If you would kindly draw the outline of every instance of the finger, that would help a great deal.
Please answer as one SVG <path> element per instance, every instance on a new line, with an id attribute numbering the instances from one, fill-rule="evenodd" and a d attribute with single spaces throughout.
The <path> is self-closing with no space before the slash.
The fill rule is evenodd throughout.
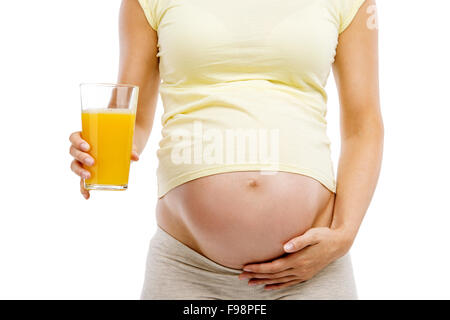
<path id="1" fill-rule="evenodd" d="M 70 167 L 72 171 L 83 179 L 89 179 L 90 177 L 90 172 L 82 167 L 81 163 L 77 160 L 74 159 L 71 163 L 71 165 Z"/>
<path id="2" fill-rule="evenodd" d="M 286 257 L 274 260 L 270 262 L 257 264 L 251 264 L 244 266 L 243 270 L 248 272 L 261 273 L 276 273 L 284 271 L 292 267 L 289 262 L 290 262 L 288 258 Z"/>
<path id="3" fill-rule="evenodd" d="M 297 276 L 293 275 L 289 276 L 288 276 L 275 279 L 252 279 L 247 283 L 251 286 L 256 285 L 267 284 L 265 285 L 272 284 L 279 284 L 288 282 L 293 280 L 298 279 Z"/>
<path id="4" fill-rule="evenodd" d="M 273 284 L 267 285 L 263 288 L 266 290 L 272 290 L 285 288 L 291 286 L 292 286 L 299 283 L 304 282 L 304 280 L 299 279 L 297 280 L 293 280 L 285 283 L 279 284 Z"/>
<path id="5" fill-rule="evenodd" d="M 291 275 L 293 275 L 294 268 L 291 268 L 287 270 L 282 272 L 276 273 L 270 274 L 272 273 L 260 273 L 244 272 L 239 275 L 238 278 L 242 280 L 243 279 L 271 279 L 285 277 Z"/>
<path id="6" fill-rule="evenodd" d="M 72 133 L 69 138 L 70 142 L 77 148 L 80 150 L 87 151 L 90 149 L 88 142 L 83 139 L 82 139 L 80 130 Z"/>
<path id="7" fill-rule="evenodd" d="M 138 155 L 137 151 L 133 150 L 131 156 L 131 160 L 134 161 L 138 161 L 139 159 L 139 153 Z"/>
<path id="8" fill-rule="evenodd" d="M 80 191 L 82 195 L 83 195 L 86 200 L 89 199 L 90 195 L 89 191 L 84 188 L 84 183 L 83 179 L 80 179 Z"/>
<path id="9" fill-rule="evenodd" d="M 93 158 L 88 154 L 79 150 L 73 145 L 71 145 L 70 148 L 70 154 L 77 160 L 89 166 L 92 166 L 94 163 L 95 162 Z"/>
<path id="10" fill-rule="evenodd" d="M 292 239 L 284 245 L 284 250 L 289 253 L 295 252 L 301 250 L 310 245 L 316 244 L 319 242 L 319 238 L 320 230 L 317 228 L 312 228 L 314 229 L 310 229 L 302 235 L 293 239 Z"/>

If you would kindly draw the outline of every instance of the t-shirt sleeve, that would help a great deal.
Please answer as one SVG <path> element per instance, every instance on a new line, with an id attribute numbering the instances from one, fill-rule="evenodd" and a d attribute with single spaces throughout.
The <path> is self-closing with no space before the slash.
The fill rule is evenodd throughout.
<path id="1" fill-rule="evenodd" d="M 157 0 L 138 0 L 138 1 L 141 6 L 143 10 L 147 20 L 152 28 L 156 31 L 157 31 L 158 25 L 156 17 L 156 14 Z"/>
<path id="2" fill-rule="evenodd" d="M 340 0 L 341 2 L 340 22 L 339 33 L 341 33 L 350 25 L 357 13 L 360 8 L 365 1 L 366 0 Z"/>

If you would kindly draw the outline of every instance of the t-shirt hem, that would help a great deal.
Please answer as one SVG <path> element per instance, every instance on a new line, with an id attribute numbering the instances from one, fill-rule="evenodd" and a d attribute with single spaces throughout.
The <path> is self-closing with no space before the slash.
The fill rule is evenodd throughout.
<path id="1" fill-rule="evenodd" d="M 158 198 L 160 198 L 172 189 L 184 183 L 198 178 L 215 174 L 238 171 L 277 171 L 293 173 L 304 175 L 313 178 L 319 182 L 332 192 L 336 194 L 336 184 L 334 180 L 315 170 L 308 168 L 299 167 L 287 164 L 277 164 L 276 168 L 266 164 L 260 164 L 262 165 L 254 164 L 249 165 L 243 164 L 226 164 L 228 165 L 217 167 L 210 167 L 178 176 L 165 183 L 158 185 Z"/>

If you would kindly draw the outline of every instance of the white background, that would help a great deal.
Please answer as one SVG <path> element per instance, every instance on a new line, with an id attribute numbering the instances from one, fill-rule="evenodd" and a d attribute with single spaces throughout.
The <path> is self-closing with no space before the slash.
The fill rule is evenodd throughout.
<path id="1" fill-rule="evenodd" d="M 129 190 L 125 192 L 91 192 L 91 199 L 86 201 L 79 192 L 79 179 L 70 171 L 69 134 L 81 129 L 78 83 L 83 82 L 115 82 L 118 62 L 118 24 L 119 0 L 37 1 L 0 1 L 0 83 L 1 129 L 0 258 L 0 299 L 138 299 L 142 285 L 148 243 L 155 229 L 157 146 L 160 139 L 162 104 L 158 105 L 153 132 L 139 162 L 132 164 Z M 354 270 L 360 299 L 450 299 L 450 273 L 449 240 L 450 212 L 448 198 L 450 176 L 449 169 L 450 105 L 448 96 L 449 88 L 450 53 L 447 34 L 450 29 L 449 5 L 447 0 L 398 0 L 392 1 L 378 0 L 380 34 L 380 77 L 382 108 L 385 126 L 385 151 L 381 176 L 374 198 L 352 249 Z M 329 98 L 328 111 L 329 135 L 333 144 L 333 155 L 336 167 L 339 149 L 338 106 L 335 85 L 331 76 L 328 86 Z"/>

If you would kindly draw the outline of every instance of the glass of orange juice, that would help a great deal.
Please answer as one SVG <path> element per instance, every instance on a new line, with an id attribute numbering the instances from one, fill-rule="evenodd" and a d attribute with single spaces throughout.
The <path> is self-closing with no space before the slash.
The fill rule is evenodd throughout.
<path id="1" fill-rule="evenodd" d="M 82 121 L 82 138 L 90 144 L 89 154 L 94 158 L 94 165 L 89 167 L 83 164 L 83 168 L 90 171 L 91 175 L 89 179 L 84 179 L 84 187 L 88 190 L 126 190 L 128 186 L 131 154 L 132 150 L 139 88 L 133 85 L 121 84 L 84 83 L 80 84 Z"/>

